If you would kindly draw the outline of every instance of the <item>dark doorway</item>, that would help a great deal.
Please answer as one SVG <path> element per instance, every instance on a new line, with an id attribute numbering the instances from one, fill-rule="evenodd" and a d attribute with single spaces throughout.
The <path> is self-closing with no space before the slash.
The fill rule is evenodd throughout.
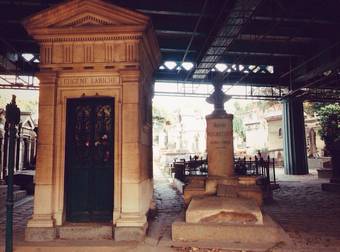
<path id="1" fill-rule="evenodd" d="M 114 141 L 113 134 L 114 130 L 113 126 L 114 120 L 114 98 L 80 98 L 67 100 L 67 118 L 66 123 L 67 127 L 66 138 L 65 169 L 65 185 L 66 207 L 67 215 L 65 220 L 73 222 L 106 221 L 112 220 L 113 200 L 113 154 L 114 156 L 113 145 Z"/>

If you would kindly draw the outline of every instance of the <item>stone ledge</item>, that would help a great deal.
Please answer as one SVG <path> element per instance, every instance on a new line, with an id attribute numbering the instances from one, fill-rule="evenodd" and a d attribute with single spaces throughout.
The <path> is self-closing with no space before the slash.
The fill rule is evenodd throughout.
<path id="1" fill-rule="evenodd" d="M 112 224 L 86 223 L 73 223 L 71 224 L 67 224 L 58 228 L 58 235 L 60 239 L 69 240 L 112 240 L 113 238 L 113 229 Z"/>
<path id="2" fill-rule="evenodd" d="M 284 245 L 280 242 L 274 242 L 260 243 L 262 244 L 256 243 L 235 243 L 223 241 L 195 241 L 189 242 L 177 241 L 173 241 L 171 245 L 175 248 L 181 248 L 185 247 L 198 248 L 203 249 L 203 251 L 223 251 L 228 252 L 226 251 L 233 252 L 258 252 L 277 251 L 272 248 Z M 294 251 L 292 247 L 289 247 L 289 250 L 283 252 L 290 252 Z M 197 250 L 200 251 L 202 250 Z"/>
<path id="3" fill-rule="evenodd" d="M 86 240 L 54 240 L 56 241 L 36 242 L 21 242 L 15 243 L 14 250 L 16 252 L 99 252 L 115 252 L 132 251 L 136 251 L 139 244 L 138 242 L 118 242 L 111 240 L 92 241 Z M 0 251 L 4 251 L 1 246 L 0 244 Z M 148 251 L 147 249 L 142 251 Z"/>
<path id="4" fill-rule="evenodd" d="M 25 231 L 25 240 L 28 241 L 52 241 L 56 239 L 57 235 L 57 233 L 56 228 L 52 227 L 27 227 Z"/>
<path id="5" fill-rule="evenodd" d="M 239 198 L 231 198 L 211 196 L 209 197 L 194 197 L 191 201 L 189 206 L 186 212 L 186 223 L 223 224 L 259 224 L 263 224 L 263 217 L 261 211 L 259 207 L 254 200 L 245 199 Z"/>
<path id="6" fill-rule="evenodd" d="M 174 222 L 172 225 L 172 240 L 175 241 L 217 241 L 241 244 L 246 244 L 251 243 L 255 244 L 284 242 L 288 244 L 291 242 L 289 237 L 280 226 L 275 223 L 268 215 L 264 215 L 264 225 L 238 224 L 207 224 L 178 222 Z"/>
<path id="7" fill-rule="evenodd" d="M 146 231 L 146 226 L 144 227 L 115 227 L 114 232 L 114 240 L 117 241 L 142 241 L 145 239 Z"/>
<path id="8" fill-rule="evenodd" d="M 322 169 L 317 169 L 318 177 L 318 178 L 322 178 L 329 179 L 332 177 L 333 169 L 329 168 L 320 168 Z"/>

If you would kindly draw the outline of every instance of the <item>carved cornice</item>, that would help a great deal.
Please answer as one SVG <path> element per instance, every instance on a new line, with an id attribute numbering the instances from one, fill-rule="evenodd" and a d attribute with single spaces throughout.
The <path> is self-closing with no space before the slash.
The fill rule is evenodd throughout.
<path id="1" fill-rule="evenodd" d="M 36 38 L 41 44 L 53 42 L 84 42 L 105 41 L 117 41 L 122 40 L 120 41 L 127 40 L 138 40 L 142 39 L 142 34 L 131 34 L 123 35 L 117 34 L 113 35 L 107 35 L 83 36 L 74 36 L 76 35 L 70 36 L 66 36 L 54 35 L 56 36 L 50 35 L 41 35 L 36 37 Z"/>

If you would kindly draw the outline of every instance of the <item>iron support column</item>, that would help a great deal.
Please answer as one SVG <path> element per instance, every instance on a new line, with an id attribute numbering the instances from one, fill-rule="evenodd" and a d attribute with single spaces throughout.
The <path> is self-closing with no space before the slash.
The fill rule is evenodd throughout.
<path id="1" fill-rule="evenodd" d="M 7 210 L 6 217 L 6 241 L 5 252 L 13 252 L 13 178 L 14 172 L 15 150 L 15 144 L 17 131 L 16 127 L 20 120 L 20 111 L 16 104 L 15 100 L 15 96 L 13 94 L 12 102 L 6 106 L 6 123 L 7 121 L 9 126 L 8 128 L 9 130 L 5 132 L 7 133 L 9 138 L 9 155 L 8 162 L 7 191 L 7 195 L 6 206 Z"/>
<path id="2" fill-rule="evenodd" d="M 284 145 L 284 168 L 286 174 L 295 175 L 309 174 L 308 167 L 306 151 L 306 143 L 305 132 L 304 117 L 303 102 L 298 99 L 289 97 L 283 100 L 283 123 Z"/>

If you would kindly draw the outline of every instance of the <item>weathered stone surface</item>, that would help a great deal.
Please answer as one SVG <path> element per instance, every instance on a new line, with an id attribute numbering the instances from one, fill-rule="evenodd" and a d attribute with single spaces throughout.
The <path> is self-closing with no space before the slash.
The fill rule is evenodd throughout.
<path id="1" fill-rule="evenodd" d="M 175 241 L 225 241 L 235 243 L 245 243 L 243 244 L 251 243 L 256 244 L 272 242 L 289 242 L 290 240 L 283 230 L 278 225 L 273 222 L 269 216 L 265 216 L 264 225 L 244 224 L 223 224 L 225 225 L 208 223 L 200 224 L 202 223 L 196 223 L 174 222 L 172 226 L 172 239 Z"/>
<path id="2" fill-rule="evenodd" d="M 238 195 L 239 187 L 237 186 L 227 185 L 219 184 L 217 187 L 217 196 L 230 197 L 234 198 L 239 196 Z"/>
<path id="3" fill-rule="evenodd" d="M 114 231 L 114 240 L 119 241 L 143 241 L 145 237 L 145 233 L 146 229 L 143 227 L 116 227 Z"/>
<path id="4" fill-rule="evenodd" d="M 256 185 L 246 185 L 242 184 L 234 185 L 229 185 L 219 184 L 217 188 L 217 196 L 224 197 L 240 197 L 242 198 L 255 200 L 258 205 L 260 206 L 263 204 L 265 192 L 260 186 Z"/>
<path id="5" fill-rule="evenodd" d="M 51 241 L 56 239 L 56 233 L 57 235 L 56 228 L 42 227 L 27 227 L 25 231 L 25 240 L 28 241 Z"/>
<path id="6" fill-rule="evenodd" d="M 260 207 L 262 205 L 264 200 L 266 197 L 271 198 L 271 190 L 266 190 L 266 188 L 262 186 L 257 184 L 262 181 L 262 177 L 253 177 L 249 179 L 247 178 L 243 181 L 247 181 L 241 185 L 239 182 L 239 177 L 233 177 L 227 178 L 212 176 L 210 176 L 204 180 L 204 182 L 197 183 L 196 181 L 190 181 L 188 185 L 185 186 L 183 195 L 186 205 L 188 205 L 194 196 L 202 196 L 215 195 L 223 197 L 233 197 L 231 198 L 240 197 L 254 199 Z"/>
<path id="7" fill-rule="evenodd" d="M 207 125 L 207 143 L 208 165 L 208 169 L 209 176 L 232 177 L 234 173 L 233 160 L 233 135 L 232 120 L 233 116 L 228 114 L 224 114 L 226 115 L 218 116 L 210 115 L 206 117 Z"/>
<path id="8" fill-rule="evenodd" d="M 331 168 L 320 168 L 322 169 L 317 169 L 318 177 L 319 178 L 323 178 L 330 179 L 332 177 L 333 169 Z"/>
<path id="9" fill-rule="evenodd" d="M 257 224 L 263 224 L 263 219 L 262 214 L 260 209 L 254 200 L 237 198 L 230 198 L 210 196 L 209 197 L 195 198 L 192 199 L 188 208 L 186 212 L 186 223 L 203 223 L 234 224 L 246 224 L 250 223 Z"/>
<path id="10" fill-rule="evenodd" d="M 239 184 L 246 185 L 256 185 L 257 179 L 257 177 L 253 176 L 241 176 L 237 179 L 239 179 Z"/>
<path id="11" fill-rule="evenodd" d="M 64 226 L 59 227 L 58 230 L 59 238 L 61 239 L 72 240 L 109 240 L 113 238 L 113 229 L 112 225 L 99 224 L 93 223 L 87 223 L 83 224 L 77 223 L 71 223 Z"/>

